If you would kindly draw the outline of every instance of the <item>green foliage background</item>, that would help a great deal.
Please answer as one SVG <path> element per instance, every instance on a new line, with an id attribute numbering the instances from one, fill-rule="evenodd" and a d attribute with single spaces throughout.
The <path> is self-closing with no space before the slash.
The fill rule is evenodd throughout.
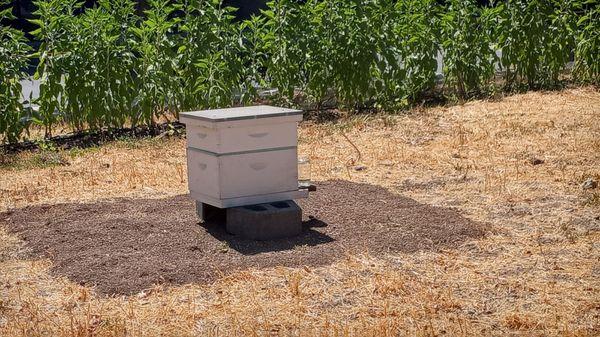
<path id="1" fill-rule="evenodd" d="M 150 0 L 144 14 L 136 12 L 133 0 L 100 0 L 95 8 L 83 9 L 81 0 L 37 0 L 34 37 L 42 43 L 38 51 L 30 51 L 21 31 L 0 25 L 0 136 L 3 142 L 18 142 L 31 123 L 42 125 L 48 138 L 58 123 L 65 123 L 75 131 L 142 125 L 152 126 L 160 117 L 177 119 L 178 111 L 229 106 L 256 100 L 258 88 L 276 88 L 282 98 L 291 98 L 300 92 L 318 109 L 332 102 L 340 107 L 352 110 L 372 109 L 399 110 L 421 100 L 424 96 L 441 93 L 463 99 L 499 89 L 517 90 L 555 87 L 560 84 L 568 62 L 574 60 L 572 78 L 578 82 L 598 84 L 600 75 L 600 11 L 597 0 L 502 0 L 489 7 L 479 7 L 474 0 L 447 0 L 444 5 L 434 0 L 272 0 L 262 14 L 243 21 L 235 21 L 235 8 L 224 7 L 220 0 Z M 21 88 L 19 82 L 31 56 L 40 60 L 35 76 L 40 82 L 39 111 L 26 110 L 20 102 Z M 443 56 L 444 87 L 436 86 L 437 53 Z M 12 16 L 8 10 L 0 13 L 2 23 Z M 495 81 L 498 69 L 503 75 L 502 87 Z"/>
<path id="2" fill-rule="evenodd" d="M 25 42 L 24 34 L 17 30 L 4 26 L 0 26 L 0 135 L 4 137 L 5 141 L 12 142 L 17 142 L 26 126 L 23 121 L 24 109 L 18 100 L 21 94 L 22 88 L 19 80 L 25 75 L 24 70 L 27 65 L 29 48 Z M 13 17 L 9 9 L 0 11 L 0 22 Z M 0 7 L 8 4 L 9 0 L 0 0 Z"/>

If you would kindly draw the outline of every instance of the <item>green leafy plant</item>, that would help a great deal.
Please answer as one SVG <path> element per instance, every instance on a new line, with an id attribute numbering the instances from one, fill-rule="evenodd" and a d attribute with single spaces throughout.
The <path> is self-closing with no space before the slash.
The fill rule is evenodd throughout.
<path id="1" fill-rule="evenodd" d="M 577 31 L 575 55 L 574 75 L 576 79 L 582 82 L 588 82 L 600 84 L 600 62 L 599 58 L 600 52 L 600 5 L 597 0 L 589 0 L 582 2 L 574 2 L 575 11 L 582 14 L 577 21 Z"/>
<path id="2" fill-rule="evenodd" d="M 58 112 L 62 110 L 65 101 L 63 74 L 68 73 L 71 52 L 69 51 L 70 37 L 69 31 L 75 10 L 82 6 L 74 0 L 39 0 L 34 2 L 37 8 L 34 13 L 38 18 L 30 21 L 40 27 L 31 33 L 41 42 L 38 52 L 32 56 L 39 58 L 39 65 L 33 78 L 40 79 L 40 93 L 37 102 L 40 107 L 38 117 L 34 118 L 34 122 L 43 126 L 45 131 L 45 137 L 51 136 L 53 126 L 59 119 Z"/>
<path id="3" fill-rule="evenodd" d="M 398 0 L 395 6 L 394 27 L 389 38 L 393 40 L 380 48 L 387 54 L 386 60 L 390 71 L 382 79 L 389 79 L 388 88 L 393 89 L 392 96 L 400 97 L 406 102 L 410 100 L 417 100 L 421 94 L 434 88 L 436 75 L 437 63 L 436 58 L 439 48 L 439 8 L 434 0 Z M 385 97 L 386 102 L 392 98 Z M 395 46 L 390 48 L 387 46 Z"/>
<path id="4" fill-rule="evenodd" d="M 552 86 L 558 83 L 560 73 L 565 67 L 570 58 L 574 45 L 574 37 L 570 30 L 572 24 L 570 11 L 571 5 L 569 1 L 547 0 L 508 0 L 498 4 L 496 24 L 497 47 L 502 51 L 501 64 L 505 72 L 505 79 L 509 87 L 524 85 L 530 88 L 536 88 Z"/>
<path id="5" fill-rule="evenodd" d="M 182 8 L 185 14 L 181 27 L 182 37 L 178 50 L 179 66 L 179 74 L 182 84 L 181 100 L 183 107 L 191 109 L 228 106 L 235 103 L 237 94 L 240 100 L 243 98 L 242 91 L 251 85 L 243 82 L 247 79 L 244 73 L 245 64 L 243 58 L 244 50 L 243 34 L 238 25 L 233 23 L 235 8 L 221 6 L 221 0 L 184 0 Z"/>
<path id="6" fill-rule="evenodd" d="M 491 35 L 489 30 L 491 26 L 487 19 L 490 12 L 480 9 L 474 0 L 450 0 L 441 19 L 441 34 L 444 65 L 444 71 L 446 82 L 452 85 L 459 97 L 464 98 L 471 94 L 480 92 L 482 87 L 493 78 L 495 70 L 495 53 L 492 47 Z"/>
<path id="7" fill-rule="evenodd" d="M 178 39 L 174 32 L 179 20 L 173 13 L 180 8 L 179 4 L 168 1 L 149 0 L 149 7 L 145 12 L 145 17 L 137 27 L 131 27 L 137 39 L 134 49 L 137 56 L 136 78 L 135 79 L 138 90 L 134 103 L 134 114 L 132 114 L 132 124 L 142 123 L 149 125 L 153 125 L 156 116 L 166 115 L 172 111 L 176 111 L 178 106 L 177 93 L 179 86 L 177 72 L 177 63 L 176 52 Z"/>
<path id="8" fill-rule="evenodd" d="M 435 77 L 437 45 L 434 37 L 438 34 L 431 13 L 435 7 L 433 1 L 403 0 L 399 1 L 373 0 L 368 1 L 314 0 L 303 3 L 281 0 L 269 2 L 269 10 L 264 12 L 268 31 L 265 35 L 265 46 L 271 56 L 267 65 L 267 79 L 285 95 L 292 96 L 297 89 L 314 100 L 318 109 L 324 101 L 334 96 L 339 103 L 352 109 L 375 108 L 392 108 L 406 105 L 409 99 L 415 99 L 423 91 L 433 87 Z"/>
<path id="9" fill-rule="evenodd" d="M 300 3 L 292 0 L 276 0 L 268 2 L 269 9 L 263 12 L 267 20 L 264 28 L 268 30 L 263 36 L 263 43 L 269 55 L 266 71 L 266 77 L 268 82 L 274 87 L 278 88 L 281 94 L 285 96 L 292 97 L 297 86 L 302 86 L 304 75 L 302 71 L 305 60 L 305 56 L 307 44 L 306 40 L 309 27 L 306 13 Z"/>
<path id="10" fill-rule="evenodd" d="M 265 16 L 254 15 L 249 19 L 245 20 L 240 24 L 239 28 L 242 40 L 241 57 L 243 64 L 242 73 L 245 92 L 245 96 L 242 100 L 249 100 L 256 97 L 258 93 L 256 89 L 269 86 L 266 76 L 267 63 L 270 57 L 269 52 L 270 45 L 264 42 L 268 39 L 269 30 L 266 27 L 267 20 Z"/>
<path id="11" fill-rule="evenodd" d="M 65 65 L 62 69 L 64 81 L 63 96 L 64 94 L 63 111 L 65 121 L 72 125 L 76 131 L 82 131 L 85 127 L 93 130 L 105 127 L 122 127 L 131 116 L 133 99 L 136 92 L 132 76 L 136 60 L 133 54 L 134 41 L 129 30 L 135 23 L 134 8 L 133 2 L 126 0 L 101 0 L 95 8 L 88 9 L 83 13 L 71 19 L 70 24 L 66 26 L 70 34 L 69 43 L 65 44 L 69 48 L 66 52 Z"/>
<path id="12" fill-rule="evenodd" d="M 35 77 L 41 81 L 38 113 L 33 114 L 33 121 L 43 126 L 48 138 L 58 122 L 66 123 L 75 131 L 122 127 L 126 125 L 153 125 L 158 119 L 176 117 L 179 111 L 230 106 L 249 102 L 256 97 L 258 87 L 276 88 L 282 97 L 303 96 L 314 109 L 336 106 L 353 110 L 393 110 L 405 108 L 436 90 L 437 55 L 441 51 L 444 61 L 444 75 L 449 93 L 465 98 L 476 96 L 493 85 L 496 65 L 504 71 L 507 88 L 542 88 L 556 86 L 573 55 L 575 60 L 574 77 L 581 82 L 597 82 L 600 67 L 597 58 L 599 46 L 597 0 L 502 0 L 490 7 L 481 8 L 474 1 L 400 0 L 272 0 L 261 14 L 244 21 L 234 20 L 235 8 L 224 6 L 222 0 L 150 0 L 142 16 L 136 12 L 133 0 L 99 0 L 93 8 L 83 8 L 83 0 L 36 0 L 36 18 L 31 21 L 39 27 L 32 33 L 41 43 L 40 49 L 31 56 L 41 59 Z M 22 33 L 2 26 L 0 101 L 3 109 L 0 121 L 0 131 L 5 141 L 16 142 L 26 126 L 23 122 L 24 110 L 19 101 L 21 72 L 27 61 L 27 49 Z M 11 13 L 2 11 L 3 18 Z M 502 51 L 498 59 L 495 50 Z"/>
<path id="13" fill-rule="evenodd" d="M 380 74 L 387 74 L 389 68 L 382 66 L 381 61 L 385 60 L 384 64 L 391 65 L 395 57 L 392 53 L 388 53 L 387 47 L 393 47 L 393 45 L 387 45 L 386 41 L 390 41 L 385 34 L 391 27 L 394 7 L 392 1 L 378 0 L 361 1 L 357 0 L 351 1 L 332 1 L 331 8 L 335 10 L 335 15 L 326 12 L 321 15 L 329 20 L 328 25 L 334 28 L 329 32 L 336 52 L 333 59 L 329 61 L 334 71 L 334 91 L 338 98 L 344 105 L 355 109 L 370 108 L 377 99 L 381 91 L 387 89 L 379 84 L 384 83 L 379 80 Z M 327 57 L 326 51 L 323 56 Z"/>
<path id="14" fill-rule="evenodd" d="M 101 0 L 96 7 L 87 9 L 80 14 L 75 14 L 82 10 L 82 2 L 72 1 L 43 0 L 36 2 L 38 19 L 32 21 L 40 27 L 32 33 L 42 41 L 38 55 L 40 60 L 36 75 L 41 80 L 39 101 L 40 107 L 40 123 L 46 127 L 46 136 L 50 135 L 53 124 L 60 118 L 76 131 L 106 127 L 121 127 L 128 121 L 136 122 L 138 115 L 133 103 L 139 91 L 135 82 L 136 59 L 133 48 L 136 44 L 132 31 L 138 19 L 135 15 L 134 4 L 131 0 Z"/>
<path id="15" fill-rule="evenodd" d="M 24 114 L 24 110 L 20 100 L 22 89 L 20 81 L 25 76 L 24 69 L 27 67 L 29 47 L 25 42 L 24 34 L 17 30 L 7 26 L 0 25 L 0 135 L 4 136 L 2 141 L 12 143 L 17 142 L 26 126 L 23 120 Z M 0 22 L 13 18 L 10 7 L 8 9 L 0 11 Z M 10 2 L 2 0 L 0 6 L 4 6 Z"/>

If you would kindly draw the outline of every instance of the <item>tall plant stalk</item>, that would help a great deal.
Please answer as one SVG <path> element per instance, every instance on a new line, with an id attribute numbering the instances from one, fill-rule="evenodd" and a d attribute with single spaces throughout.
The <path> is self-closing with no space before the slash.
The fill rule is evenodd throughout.
<path id="1" fill-rule="evenodd" d="M 505 79 L 508 87 L 518 87 L 524 85 L 529 88 L 537 88 L 553 86 L 558 83 L 560 73 L 565 67 L 571 57 L 574 46 L 574 36 L 570 30 L 572 23 L 568 20 L 572 17 L 569 11 L 571 7 L 570 1 L 548 0 L 508 0 L 499 3 L 499 9 L 497 13 L 496 24 L 497 47 L 501 50 L 501 64 L 505 72 Z"/>
<path id="2" fill-rule="evenodd" d="M 18 140 L 26 127 L 26 123 L 23 119 L 24 115 L 24 109 L 20 101 L 22 89 L 20 81 L 25 75 L 24 71 L 28 62 L 28 54 L 30 49 L 25 42 L 24 33 L 8 26 L 1 25 L 6 20 L 14 18 L 9 7 L 8 9 L 0 11 L 0 133 L 2 137 L 2 142 L 14 143 Z M 2 0 L 0 3 L 0 8 L 8 4 L 8 0 Z"/>
<path id="3" fill-rule="evenodd" d="M 493 49 L 490 31 L 491 26 L 487 16 L 489 12 L 479 8 L 474 0 L 450 0 L 441 19 L 441 28 L 442 48 L 444 63 L 444 73 L 446 81 L 452 85 L 458 96 L 464 99 L 469 95 L 478 93 L 494 76 L 496 55 Z"/>
<path id="4" fill-rule="evenodd" d="M 600 52 L 600 3 L 596 0 L 591 1 L 581 2 L 576 1 L 573 5 L 574 12 L 580 14 L 579 16 L 575 15 L 576 23 L 575 29 L 576 33 L 575 64 L 574 67 L 574 76 L 579 82 L 600 84 L 600 62 L 599 58 Z"/>

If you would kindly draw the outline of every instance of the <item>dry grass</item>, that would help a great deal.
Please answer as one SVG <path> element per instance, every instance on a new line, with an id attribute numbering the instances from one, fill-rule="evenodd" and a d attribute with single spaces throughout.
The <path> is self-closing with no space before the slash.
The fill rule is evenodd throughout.
<path id="1" fill-rule="evenodd" d="M 523 335 L 540 336 L 600 336 L 600 190 L 583 191 L 579 185 L 587 178 L 600 179 L 600 93 L 591 89 L 574 89 L 561 92 L 516 95 L 496 102 L 473 102 L 457 107 L 425 109 L 406 116 L 360 117 L 334 124 L 304 125 L 301 130 L 301 152 L 312 159 L 313 180 L 337 178 L 382 185 L 422 202 L 460 209 L 466 216 L 492 224 L 491 233 L 484 239 L 467 243 L 457 250 L 384 256 L 345 256 L 332 266 L 317 268 L 251 270 L 234 274 L 208 286 L 158 287 L 131 297 L 101 298 L 89 289 L 49 275 L 49 262 L 18 259 L 25 246 L 10 234 L 0 230 L 0 335 L 13 336 L 152 336 L 156 335 L 355 336 Z M 43 203 L 105 199 L 124 196 L 162 197 L 186 192 L 186 175 L 183 139 L 146 141 L 134 146 L 120 142 L 70 158 L 68 166 L 21 169 L 0 169 L 0 209 Z M 366 166 L 365 170 L 354 170 L 357 165 Z"/>

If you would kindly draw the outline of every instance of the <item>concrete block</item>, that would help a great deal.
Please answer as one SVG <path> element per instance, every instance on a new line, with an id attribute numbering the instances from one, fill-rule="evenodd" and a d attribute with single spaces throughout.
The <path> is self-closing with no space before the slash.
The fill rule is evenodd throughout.
<path id="1" fill-rule="evenodd" d="M 210 220 L 219 220 L 225 217 L 226 210 L 198 201 L 195 201 L 196 207 L 196 212 L 199 219 L 202 223 L 204 223 Z"/>
<path id="2" fill-rule="evenodd" d="M 231 208 L 227 209 L 226 220 L 226 228 L 229 233 L 243 237 L 248 239 L 261 241 L 278 239 L 295 236 L 301 234 L 302 230 L 302 209 L 293 201 L 281 201 L 269 203 Z"/>

